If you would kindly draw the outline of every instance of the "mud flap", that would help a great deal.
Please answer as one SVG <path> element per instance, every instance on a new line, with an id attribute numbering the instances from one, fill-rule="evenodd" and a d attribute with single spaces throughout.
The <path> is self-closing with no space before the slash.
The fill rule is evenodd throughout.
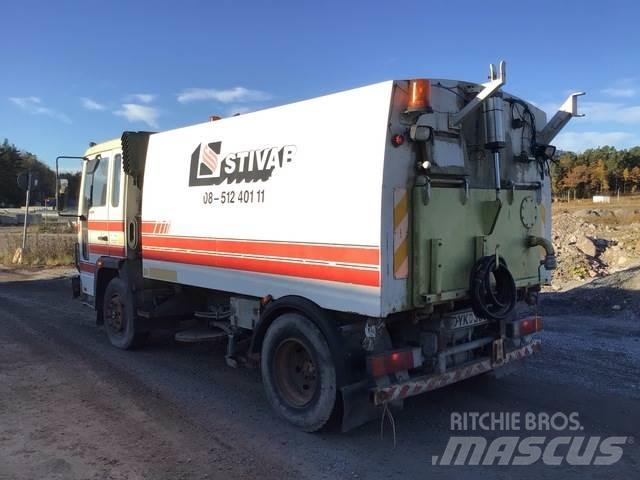
<path id="1" fill-rule="evenodd" d="M 80 277 L 81 276 L 77 275 L 71 278 L 71 282 L 72 296 L 74 298 L 79 298 L 81 294 L 81 290 Z"/>
<path id="2" fill-rule="evenodd" d="M 340 388 L 342 399 L 342 415 L 341 430 L 343 433 L 349 431 L 375 419 L 379 419 L 383 413 L 383 406 L 375 406 L 371 400 L 371 379 L 365 379 L 360 382 Z M 388 403 L 393 410 L 401 410 L 404 404 L 404 400 L 398 400 Z"/>
<path id="3" fill-rule="evenodd" d="M 382 414 L 382 407 L 376 407 L 369 400 L 370 385 L 370 380 L 366 379 L 360 382 L 342 387 L 341 389 L 342 401 L 342 414 L 341 431 L 346 432 L 366 423 L 378 417 Z"/>

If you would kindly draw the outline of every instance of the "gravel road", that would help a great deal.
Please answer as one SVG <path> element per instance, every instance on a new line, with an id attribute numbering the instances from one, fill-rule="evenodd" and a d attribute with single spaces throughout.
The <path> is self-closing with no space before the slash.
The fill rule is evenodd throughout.
<path id="1" fill-rule="evenodd" d="M 68 279 L 31 279 L 25 275 L 14 278 L 5 271 L 0 281 L 0 479 L 96 479 L 313 478 L 475 478 L 479 476 L 501 478 L 566 478 L 635 477 L 640 467 L 640 450 L 636 441 L 640 424 L 640 320 L 631 303 L 621 302 L 620 309 L 600 311 L 588 308 L 572 309 L 570 294 L 553 293 L 542 304 L 546 330 L 540 335 L 544 350 L 506 378 L 479 378 L 406 401 L 404 410 L 394 414 L 397 432 L 396 448 L 389 427 L 381 440 L 379 421 L 347 433 L 303 434 L 275 417 L 267 404 L 257 371 L 230 369 L 224 362 L 222 345 L 182 345 L 159 335 L 144 351 L 124 352 L 111 348 L 103 331 L 95 326 L 95 313 L 70 298 Z M 432 466 L 432 456 L 442 455 L 450 435 L 482 435 L 490 439 L 513 432 L 451 432 L 450 417 L 453 412 L 578 412 L 583 435 L 629 436 L 621 460 L 612 466 L 549 466 L 539 462 L 529 466 Z M 576 433 L 546 432 L 546 436 L 572 435 Z M 531 432 L 518 432 L 514 435 L 528 436 Z"/>

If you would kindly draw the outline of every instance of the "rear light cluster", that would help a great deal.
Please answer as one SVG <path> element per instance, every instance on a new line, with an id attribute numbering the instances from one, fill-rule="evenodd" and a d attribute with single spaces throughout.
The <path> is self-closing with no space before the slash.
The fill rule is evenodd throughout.
<path id="1" fill-rule="evenodd" d="M 542 330 L 543 328 L 543 321 L 542 317 L 538 316 L 530 317 L 518 321 L 512 322 L 506 324 L 507 330 L 506 332 L 508 337 L 515 338 L 527 335 L 529 335 Z"/>
<path id="2" fill-rule="evenodd" d="M 423 360 L 422 353 L 420 348 L 406 348 L 397 350 L 384 352 L 377 354 L 371 355 L 367 357 L 367 369 L 370 376 L 378 377 L 404 370 L 408 370 L 423 365 Z"/>

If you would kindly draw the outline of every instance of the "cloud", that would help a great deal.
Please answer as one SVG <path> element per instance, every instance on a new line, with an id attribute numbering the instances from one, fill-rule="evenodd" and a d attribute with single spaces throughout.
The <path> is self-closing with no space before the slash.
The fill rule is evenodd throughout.
<path id="1" fill-rule="evenodd" d="M 600 91 L 605 95 L 613 97 L 622 97 L 629 98 L 635 96 L 637 92 L 636 88 L 626 87 L 627 88 L 621 87 L 612 87 L 610 88 L 606 88 Z"/>
<path id="2" fill-rule="evenodd" d="M 99 111 L 105 110 L 106 107 L 98 102 L 90 98 L 84 97 L 81 98 L 82 105 L 86 110 Z"/>
<path id="3" fill-rule="evenodd" d="M 129 121 L 134 122 L 139 121 L 145 123 L 153 128 L 158 128 L 158 124 L 157 119 L 159 115 L 159 110 L 151 106 L 128 103 L 121 105 L 121 109 L 113 112 L 116 115 L 124 117 Z"/>
<path id="4" fill-rule="evenodd" d="M 196 88 L 188 88 L 179 93 L 177 97 L 178 102 L 182 103 L 186 103 L 194 101 L 211 100 L 222 103 L 240 102 L 241 103 L 256 101 L 263 101 L 271 98 L 270 94 L 257 90 L 253 90 L 238 86 L 233 88 L 224 90 Z"/>
<path id="5" fill-rule="evenodd" d="M 583 122 L 598 123 L 635 124 L 640 124 L 640 105 L 627 104 L 620 102 L 583 102 L 579 101 L 578 111 L 586 116 L 578 121 Z M 548 121 L 559 107 L 559 105 L 550 103 L 533 103 L 546 112 Z"/>
<path id="6" fill-rule="evenodd" d="M 136 101 L 138 102 L 147 104 L 152 102 L 156 97 L 156 95 L 148 93 L 138 93 L 136 94 L 131 94 L 126 97 L 127 102 L 128 101 Z"/>
<path id="7" fill-rule="evenodd" d="M 65 123 L 71 123 L 71 119 L 65 114 L 44 106 L 41 99 L 35 96 L 29 96 L 27 97 L 10 97 L 9 100 L 23 110 L 31 114 L 38 115 L 45 115 L 59 120 Z"/>
<path id="8" fill-rule="evenodd" d="M 599 131 L 587 131 L 585 132 L 569 132 L 561 133 L 554 139 L 553 143 L 559 149 L 577 152 L 581 152 L 587 149 L 608 145 L 618 148 L 626 148 L 640 144 L 640 134 L 620 131 L 605 132 Z"/>
<path id="9" fill-rule="evenodd" d="M 636 78 L 623 78 L 616 81 L 610 86 L 601 90 L 603 94 L 611 97 L 622 98 L 630 98 L 635 96 L 639 92 L 638 87 L 638 83 Z"/>
<path id="10" fill-rule="evenodd" d="M 582 102 L 581 111 L 586 114 L 586 120 L 593 122 L 602 122 L 628 124 L 635 124 L 640 123 L 640 105 L 628 105 L 616 102 Z"/>

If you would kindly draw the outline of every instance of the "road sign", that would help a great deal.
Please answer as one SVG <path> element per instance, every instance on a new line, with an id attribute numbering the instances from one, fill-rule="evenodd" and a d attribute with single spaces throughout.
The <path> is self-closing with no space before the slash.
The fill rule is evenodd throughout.
<path id="1" fill-rule="evenodd" d="M 17 180 L 18 186 L 23 190 L 33 190 L 37 189 L 39 183 L 39 179 L 34 175 L 27 171 L 22 173 L 18 175 Z M 29 179 L 31 180 L 30 185 L 29 184 Z"/>

